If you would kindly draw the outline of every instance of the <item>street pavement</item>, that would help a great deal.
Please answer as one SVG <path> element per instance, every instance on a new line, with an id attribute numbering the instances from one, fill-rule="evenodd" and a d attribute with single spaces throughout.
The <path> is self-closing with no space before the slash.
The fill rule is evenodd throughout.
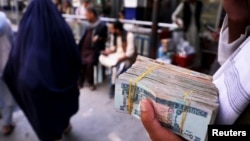
<path id="1" fill-rule="evenodd" d="M 82 89 L 81 92 L 80 99 L 79 97 L 80 104 L 78 113 L 72 117 L 71 122 L 73 126 L 72 132 L 68 135 L 64 137 L 63 141 L 150 141 L 146 131 L 143 127 L 142 123 L 137 119 L 129 115 L 117 112 L 114 108 L 114 99 L 109 99 L 108 90 L 109 92 L 108 82 L 98 85 L 97 90 L 92 92 L 87 88 Z M 36 135 L 32 129 L 29 123 L 21 110 L 17 110 L 14 114 L 13 120 L 16 124 L 16 127 L 12 135 L 5 137 L 0 132 L 0 141 L 39 141 Z M 0 127 L 2 124 L 1 119 L 0 121 Z"/>

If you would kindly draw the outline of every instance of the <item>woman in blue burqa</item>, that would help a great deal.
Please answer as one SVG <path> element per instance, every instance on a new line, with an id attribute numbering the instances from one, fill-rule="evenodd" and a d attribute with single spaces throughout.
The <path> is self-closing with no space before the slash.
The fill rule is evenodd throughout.
<path id="1" fill-rule="evenodd" d="M 76 45 L 73 35 L 69 27 L 51 0 L 32 0 L 21 21 L 15 42 L 12 48 L 4 73 L 4 79 L 16 101 L 19 105 L 25 114 L 38 137 L 42 141 L 50 141 L 61 140 L 64 133 L 70 129 L 70 119 L 78 110 L 78 103 L 79 91 L 77 85 L 77 81 L 79 77 L 79 72 L 81 63 L 79 50 Z"/>

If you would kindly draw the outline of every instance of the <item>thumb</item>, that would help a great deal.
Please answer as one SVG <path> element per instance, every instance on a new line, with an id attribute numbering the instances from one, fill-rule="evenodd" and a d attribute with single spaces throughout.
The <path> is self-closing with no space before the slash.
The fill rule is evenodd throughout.
<path id="1" fill-rule="evenodd" d="M 156 132 L 157 132 L 158 129 L 162 127 L 161 126 L 157 119 L 156 120 L 155 110 L 154 110 L 152 102 L 149 100 L 142 100 L 141 103 L 141 119 L 143 124 L 147 131 L 151 133 Z"/>
<path id="2" fill-rule="evenodd" d="M 177 135 L 171 131 L 162 127 L 158 120 L 157 120 L 155 112 L 153 105 L 153 103 L 149 100 L 142 100 L 140 104 L 141 106 L 141 120 L 145 128 L 149 134 L 150 137 L 152 141 L 182 141 L 182 138 L 181 138 Z"/>

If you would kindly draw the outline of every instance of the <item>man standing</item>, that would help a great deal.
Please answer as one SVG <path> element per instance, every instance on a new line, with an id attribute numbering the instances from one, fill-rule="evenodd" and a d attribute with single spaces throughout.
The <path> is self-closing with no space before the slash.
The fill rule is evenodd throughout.
<path id="1" fill-rule="evenodd" d="M 249 39 L 250 31 L 250 16 L 249 12 L 250 8 L 250 0 L 223 0 L 223 5 L 225 10 L 227 14 L 224 20 L 221 30 L 220 34 L 219 45 L 218 60 L 221 66 L 219 70 L 215 74 L 213 78 L 214 83 L 219 91 L 219 103 L 220 105 L 216 122 L 216 124 L 226 125 L 237 124 L 250 124 L 250 113 L 249 100 L 250 90 L 249 88 L 250 84 L 249 80 L 250 76 L 250 69 L 248 60 L 250 59 L 249 55 L 250 49 L 250 37 Z M 142 122 L 149 134 L 151 139 L 154 141 L 178 141 L 182 140 L 180 137 L 170 131 L 171 130 L 164 129 L 156 119 L 152 105 L 150 101 L 145 100 L 141 102 L 142 108 Z"/>
<path id="2" fill-rule="evenodd" d="M 76 9 L 75 14 L 81 16 L 85 16 L 86 14 L 86 10 L 88 6 L 89 8 L 90 2 L 90 0 L 81 0 L 81 2 L 80 6 Z"/>
<path id="3" fill-rule="evenodd" d="M 9 53 L 10 53 L 13 36 L 13 32 L 12 31 L 10 22 L 7 18 L 5 14 L 2 12 L 0 12 L 0 104 L 1 102 L 3 107 L 2 107 L 1 111 L 3 118 L 3 124 L 2 131 L 4 135 L 8 135 L 11 134 L 14 128 L 14 126 L 12 122 L 12 115 L 14 110 L 15 104 L 15 102 L 7 86 L 3 80 L 2 77 L 5 66 L 9 57 Z"/>
<path id="4" fill-rule="evenodd" d="M 105 49 L 105 45 L 107 37 L 107 27 L 105 22 L 101 22 L 98 17 L 97 13 L 95 9 L 91 7 L 88 7 L 85 16 L 89 23 L 86 27 L 83 32 L 83 35 L 80 41 L 79 45 L 80 51 L 81 49 L 82 65 L 82 69 L 80 78 L 79 83 L 79 88 L 82 88 L 86 77 L 90 90 L 95 90 L 94 79 L 94 66 L 98 64 L 98 59 L 101 51 Z"/>
<path id="5" fill-rule="evenodd" d="M 201 20 L 200 22 L 202 12 L 203 4 L 200 0 L 186 0 L 183 2 L 181 2 L 172 15 L 172 21 L 176 23 L 181 27 L 182 27 L 185 34 L 185 38 L 195 50 L 196 52 L 196 58 L 194 63 L 195 67 L 200 67 L 201 59 L 200 55 L 199 40 L 199 33 L 201 26 Z"/>

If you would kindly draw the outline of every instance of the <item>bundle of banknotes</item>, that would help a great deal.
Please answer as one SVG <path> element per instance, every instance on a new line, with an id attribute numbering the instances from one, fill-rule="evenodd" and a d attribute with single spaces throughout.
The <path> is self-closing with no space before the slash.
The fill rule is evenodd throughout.
<path id="1" fill-rule="evenodd" d="M 125 72 L 120 75 L 116 81 L 115 90 L 115 107 L 119 112 L 128 113 L 139 119 L 141 114 L 141 109 L 140 102 L 144 99 L 148 99 L 152 101 L 157 118 L 163 127 L 167 128 L 189 141 L 203 141 L 207 140 L 207 132 L 208 126 L 214 123 L 216 118 L 219 104 L 218 101 L 218 90 L 212 82 L 212 77 L 208 75 L 193 71 L 180 67 L 169 64 L 164 64 L 155 60 L 141 56 L 138 56 L 136 62 Z"/>

